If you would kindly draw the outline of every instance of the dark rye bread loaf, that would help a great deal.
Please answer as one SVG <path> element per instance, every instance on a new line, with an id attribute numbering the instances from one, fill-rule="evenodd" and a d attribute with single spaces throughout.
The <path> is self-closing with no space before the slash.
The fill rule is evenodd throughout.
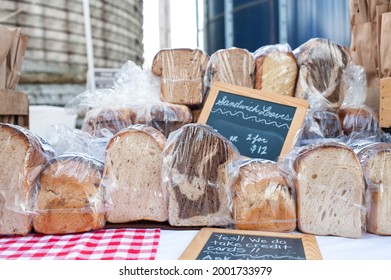
<path id="1" fill-rule="evenodd" d="M 384 235 L 391 235 L 391 156 L 391 144 L 387 143 L 375 143 L 364 148 L 357 153 L 359 157 L 362 165 L 367 186 L 366 197 L 368 210 L 367 211 L 367 231 L 375 234 Z"/>
<path id="2" fill-rule="evenodd" d="M 28 234 L 32 228 L 32 217 L 25 211 L 30 209 L 32 202 L 31 200 L 34 193 L 34 185 L 37 177 L 49 158 L 54 155 L 47 143 L 26 129 L 17 126 L 0 123 L 0 235 L 9 235 L 13 234 L 22 235 Z"/>
<path id="3" fill-rule="evenodd" d="M 153 60 L 151 69 L 152 73 L 161 78 L 161 96 L 163 101 L 176 104 L 189 105 L 193 105 L 193 106 L 201 104 L 203 100 L 203 76 L 209 60 L 209 56 L 201 50 L 197 49 L 182 48 L 180 49 L 163 49 L 156 54 Z"/>
<path id="4" fill-rule="evenodd" d="M 234 157 L 235 152 L 230 143 L 224 138 L 216 133 L 209 126 L 194 124 L 189 124 L 184 126 L 172 135 L 171 134 L 163 154 L 164 156 L 163 174 L 169 198 L 169 216 L 168 220 L 171 226 L 196 226 L 225 225 L 229 223 L 231 219 L 231 214 L 229 208 L 230 199 L 229 196 L 229 169 Z"/>
<path id="5" fill-rule="evenodd" d="M 331 110 L 337 110 L 341 105 L 344 98 L 344 93 L 341 85 L 341 81 L 343 76 L 343 72 L 347 65 L 352 59 L 349 50 L 345 47 L 334 43 L 328 39 L 318 38 L 313 38 L 308 41 L 295 50 L 294 52 L 299 68 L 299 74 L 295 92 L 295 96 L 300 98 L 309 99 L 311 95 L 318 95 Z"/>
<path id="6" fill-rule="evenodd" d="M 365 229 L 364 202 L 364 196 L 365 186 L 362 168 L 358 158 L 354 151 L 346 145 L 340 144 L 333 142 L 320 142 L 313 145 L 303 147 L 294 162 L 293 166 L 295 174 L 295 186 L 297 197 L 298 229 L 305 233 L 320 235 L 331 235 L 354 238 L 360 238 Z"/>
<path id="7" fill-rule="evenodd" d="M 103 187 L 100 185 L 103 171 L 103 163 L 83 155 L 63 155 L 54 158 L 47 164 L 39 176 L 38 185 L 38 191 L 35 209 L 37 213 L 33 218 L 33 225 L 36 232 L 47 234 L 63 234 L 83 232 L 100 229 L 105 225 L 104 192 Z"/>

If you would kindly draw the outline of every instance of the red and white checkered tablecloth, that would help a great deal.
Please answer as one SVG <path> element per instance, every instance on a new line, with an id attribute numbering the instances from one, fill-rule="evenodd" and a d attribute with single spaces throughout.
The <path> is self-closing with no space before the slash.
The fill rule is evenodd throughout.
<path id="1" fill-rule="evenodd" d="M 156 255 L 160 237 L 160 229 L 126 229 L 108 229 L 78 234 L 56 235 L 49 235 L 31 234 L 27 236 L 16 236 L 10 237 L 6 236 L 0 237 L 0 259 L 13 259 L 30 260 L 51 259 L 74 260 L 154 260 Z"/>

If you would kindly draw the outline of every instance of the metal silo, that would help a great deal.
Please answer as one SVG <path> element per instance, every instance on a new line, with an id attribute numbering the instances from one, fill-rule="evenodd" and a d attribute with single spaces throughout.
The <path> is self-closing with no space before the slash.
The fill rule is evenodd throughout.
<path id="1" fill-rule="evenodd" d="M 22 28 L 22 32 L 29 36 L 28 47 L 25 56 L 20 84 L 18 89 L 30 93 L 30 104 L 64 105 L 72 96 L 85 90 L 87 65 L 86 46 L 83 13 L 83 0 L 59 0 L 55 1 L 35 0 L 18 1 L 14 0 L 3 0 L 0 9 L 0 19 L 6 18 L 1 23 L 7 26 L 17 26 Z M 91 26 L 94 51 L 94 63 L 96 68 L 119 68 L 126 60 L 131 60 L 140 65 L 143 63 L 143 32 L 142 28 L 143 20 L 143 0 L 123 0 L 119 1 L 97 0 L 90 0 Z"/>

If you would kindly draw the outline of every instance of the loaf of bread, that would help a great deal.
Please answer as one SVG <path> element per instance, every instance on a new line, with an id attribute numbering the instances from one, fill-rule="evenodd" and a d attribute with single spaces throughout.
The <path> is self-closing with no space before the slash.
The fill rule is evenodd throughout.
<path id="1" fill-rule="evenodd" d="M 132 108 L 122 107 L 118 107 L 104 108 L 98 107 L 88 111 L 85 116 L 81 129 L 81 130 L 86 132 L 95 137 L 111 137 L 122 129 L 134 124 L 136 115 Z"/>
<path id="2" fill-rule="evenodd" d="M 161 96 L 163 101 L 171 103 L 186 105 L 198 105 L 202 103 L 203 99 L 203 77 L 210 57 L 204 52 L 198 49 L 187 49 L 164 49 L 158 52 L 154 57 L 151 69 L 154 75 L 161 77 Z"/>
<path id="3" fill-rule="evenodd" d="M 230 142 L 215 132 L 210 126 L 195 124 L 187 124 L 175 132 L 170 135 L 164 152 L 163 177 L 168 192 L 169 208 L 169 213 L 168 220 L 170 225 L 175 226 L 201 226 L 226 225 L 230 223 L 232 219 L 229 206 L 230 202 L 230 172 L 234 157 L 237 152 Z"/>
<path id="4" fill-rule="evenodd" d="M 138 109 L 136 112 L 136 116 L 135 123 L 140 124 L 145 124 L 153 127 L 157 129 L 161 132 L 167 137 L 172 132 L 178 129 L 185 124 L 192 122 L 192 114 L 190 108 L 185 105 L 181 105 L 173 104 L 165 102 L 157 103 L 146 104 Z"/>
<path id="5" fill-rule="evenodd" d="M 165 144 L 166 139 L 162 133 L 156 129 L 148 126 L 139 124 L 131 126 L 121 131 L 110 140 L 106 148 L 105 183 L 108 189 L 109 209 L 107 215 L 107 221 L 111 223 L 123 223 L 141 220 L 160 221 L 158 222 L 166 221 L 168 213 L 167 196 L 162 183 L 162 177 L 161 172 L 163 159 L 162 154 Z"/>
<path id="6" fill-rule="evenodd" d="M 208 87 L 211 87 L 214 81 L 234 85 L 252 88 L 254 84 L 253 79 L 254 72 L 255 68 L 255 64 L 254 59 L 252 55 L 248 50 L 240 48 L 230 48 L 226 49 L 221 49 L 212 54 L 209 61 L 207 68 L 206 78 Z"/>
<path id="7" fill-rule="evenodd" d="M 364 107 L 358 108 L 341 108 L 337 111 L 340 118 L 343 132 L 347 136 L 366 138 L 373 136 L 380 136 L 380 129 L 379 120 L 377 114 L 373 111 L 368 108 Z"/>
<path id="8" fill-rule="evenodd" d="M 351 148 L 346 145 L 335 143 L 320 143 L 320 144 L 304 147 L 297 157 L 293 165 L 296 176 L 296 180 L 295 184 L 297 196 L 298 222 L 298 229 L 305 233 L 320 235 L 331 235 L 354 238 L 359 238 L 365 230 L 364 199 L 363 201 L 365 186 L 362 168 L 358 158 Z"/>
<path id="9" fill-rule="evenodd" d="M 83 155 L 78 155 L 64 155 L 56 157 L 49 161 L 40 175 L 38 181 L 38 191 L 35 208 L 36 215 L 33 218 L 33 226 L 35 231 L 44 234 L 63 234 L 84 232 L 101 229 L 105 224 L 105 213 L 104 190 L 101 183 L 103 168 L 103 163 Z"/>
<path id="10" fill-rule="evenodd" d="M 367 231 L 375 234 L 384 235 L 391 235 L 391 143 L 374 143 L 374 144 L 367 146 L 358 153 L 362 165 L 367 186 L 366 199 L 368 204 L 367 207 Z"/>
<path id="11" fill-rule="evenodd" d="M 276 45 L 264 46 L 254 52 L 255 66 L 255 81 L 254 88 L 266 93 L 274 93 L 289 96 L 294 96 L 298 72 L 298 67 L 296 59 L 289 45 L 287 44 L 278 44 Z"/>
<path id="12" fill-rule="evenodd" d="M 233 221 L 236 228 L 246 230 L 255 230 L 281 232 L 293 231 L 296 227 L 296 202 L 293 191 L 287 179 L 279 169 L 276 162 L 257 160 L 248 160 L 241 165 L 238 178 L 232 188 L 233 216 Z"/>
<path id="13" fill-rule="evenodd" d="M 32 230 L 32 217 L 28 214 L 32 204 L 32 198 L 34 194 L 34 185 L 37 177 L 49 158 L 55 154 L 50 149 L 49 145 L 26 129 L 17 126 L 0 123 L 0 235 L 26 235 Z"/>
<path id="14" fill-rule="evenodd" d="M 323 98 L 323 102 L 328 106 L 330 110 L 337 110 L 340 106 L 344 98 L 344 93 L 341 87 L 341 80 L 343 76 L 343 72 L 347 65 L 352 59 L 349 50 L 345 47 L 334 43 L 328 39 L 318 38 L 313 38 L 308 41 L 295 50 L 294 52 L 299 68 L 299 74 L 295 92 L 295 96 L 301 98 L 308 99 L 310 95 L 318 95 Z"/>

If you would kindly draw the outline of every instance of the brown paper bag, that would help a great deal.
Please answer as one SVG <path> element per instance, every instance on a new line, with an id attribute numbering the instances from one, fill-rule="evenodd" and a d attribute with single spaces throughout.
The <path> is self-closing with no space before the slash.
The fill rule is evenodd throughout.
<path id="1" fill-rule="evenodd" d="M 16 30 L 11 30 L 5 27 L 0 25 L 0 39 L 1 37 L 0 46 L 0 89 L 2 89 L 6 88 L 6 83 L 7 63 L 7 57 L 14 42 L 14 39 L 17 31 Z"/>
<path id="2" fill-rule="evenodd" d="M 380 44 L 380 77 L 382 78 L 391 77 L 391 22 L 391 12 L 387 13 L 382 14 L 381 21 Z"/>

